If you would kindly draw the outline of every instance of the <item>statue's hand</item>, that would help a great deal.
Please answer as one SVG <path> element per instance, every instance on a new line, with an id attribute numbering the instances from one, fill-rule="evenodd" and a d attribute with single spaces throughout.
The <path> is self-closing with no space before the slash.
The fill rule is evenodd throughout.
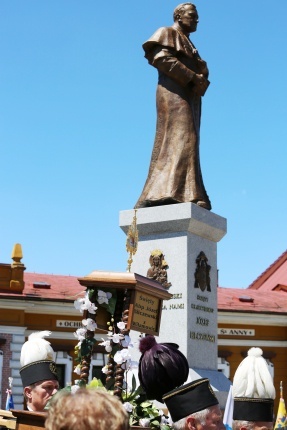
<path id="1" fill-rule="evenodd" d="M 193 77 L 192 81 L 193 85 L 193 91 L 198 95 L 203 96 L 205 93 L 210 83 L 202 74 L 195 74 Z"/>

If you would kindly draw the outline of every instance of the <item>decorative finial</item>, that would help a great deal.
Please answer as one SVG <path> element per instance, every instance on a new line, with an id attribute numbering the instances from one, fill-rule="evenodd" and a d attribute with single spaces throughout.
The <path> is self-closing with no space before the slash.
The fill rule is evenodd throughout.
<path id="1" fill-rule="evenodd" d="M 129 254 L 127 270 L 129 273 L 131 269 L 131 265 L 133 261 L 132 256 L 136 253 L 138 245 L 138 236 L 137 223 L 137 219 L 136 214 L 137 210 L 135 208 L 134 213 L 134 215 L 133 220 L 128 230 L 126 244 L 126 249 Z"/>
<path id="2" fill-rule="evenodd" d="M 22 249 L 21 244 L 18 243 L 14 245 L 12 252 L 11 257 L 14 262 L 14 263 L 19 264 L 21 260 L 23 257 Z"/>

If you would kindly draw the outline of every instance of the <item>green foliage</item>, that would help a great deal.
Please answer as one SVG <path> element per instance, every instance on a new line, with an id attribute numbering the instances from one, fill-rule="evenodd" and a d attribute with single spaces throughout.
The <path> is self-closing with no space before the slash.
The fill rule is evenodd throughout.
<path id="1" fill-rule="evenodd" d="M 88 389 L 99 389 L 106 390 L 106 389 L 102 383 L 100 379 L 94 378 L 86 385 L 87 390 Z"/>
<path id="2" fill-rule="evenodd" d="M 148 401 L 143 402 L 135 405 L 132 412 L 130 414 L 130 419 L 129 421 L 131 426 L 136 426 L 140 425 L 140 420 L 143 419 L 149 419 L 149 427 L 154 429 L 159 428 L 163 429 L 162 428 L 161 423 L 162 412 L 155 406 L 154 406 L 152 402 Z M 166 425 L 167 429 L 165 430 L 169 429 L 170 430 L 170 427 Z"/>
<path id="3" fill-rule="evenodd" d="M 133 410 L 130 412 L 130 416 L 129 421 L 130 426 L 140 426 L 140 419 L 149 419 L 149 427 L 153 429 L 168 430 L 172 428 L 166 424 L 161 424 L 161 420 L 164 413 L 156 407 L 153 403 L 146 398 L 146 394 L 141 386 L 136 387 L 136 380 L 134 374 L 132 377 L 132 387 L 131 391 L 124 391 L 122 394 L 122 402 L 129 402 L 133 406 Z M 167 418 L 166 416 L 163 417 Z"/>
<path id="4" fill-rule="evenodd" d="M 93 338 L 86 338 L 82 341 L 80 351 L 80 357 L 84 357 L 87 356 L 92 353 L 94 344 L 96 343 L 96 340 Z M 78 357 L 79 359 L 79 356 Z"/>

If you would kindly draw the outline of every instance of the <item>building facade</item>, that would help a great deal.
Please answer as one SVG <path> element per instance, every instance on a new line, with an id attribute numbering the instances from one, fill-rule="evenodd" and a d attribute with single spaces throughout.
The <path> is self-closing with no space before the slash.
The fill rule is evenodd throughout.
<path id="1" fill-rule="evenodd" d="M 0 385 L 1 389 L 0 400 L 0 409 L 5 407 L 8 378 L 13 376 L 13 396 L 16 409 L 23 409 L 22 383 L 19 375 L 21 347 L 31 332 L 49 329 L 52 333 L 49 339 L 56 354 L 56 360 L 61 386 L 74 382 L 78 377 L 73 373 L 75 356 L 74 349 L 77 343 L 74 333 L 81 325 L 82 315 L 74 308 L 74 300 L 84 295 L 84 290 L 76 277 L 70 276 L 29 273 L 21 262 L 22 254 L 15 251 L 12 255 L 13 264 L 0 264 Z M 236 369 L 249 350 L 253 346 L 261 347 L 274 379 L 278 403 L 280 381 L 286 384 L 287 344 L 287 250 L 261 275 L 246 289 L 218 288 L 218 370 L 223 372 L 232 381 Z M 101 378 L 101 370 L 106 361 L 106 355 L 102 346 L 95 346 L 90 375 Z M 98 333 L 95 337 L 100 341 L 104 334 Z"/>

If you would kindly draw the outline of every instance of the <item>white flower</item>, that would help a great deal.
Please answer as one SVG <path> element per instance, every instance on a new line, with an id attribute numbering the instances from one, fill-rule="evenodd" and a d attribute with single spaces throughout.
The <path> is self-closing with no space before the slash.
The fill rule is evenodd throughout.
<path id="1" fill-rule="evenodd" d="M 113 351 L 112 350 L 112 347 L 110 341 L 111 340 L 107 340 L 101 339 L 104 341 L 98 344 L 101 346 L 104 346 L 106 351 L 109 352 Z"/>
<path id="2" fill-rule="evenodd" d="M 74 370 L 74 373 L 78 374 L 79 376 L 81 372 L 81 366 L 79 365 L 77 365 Z"/>
<path id="3" fill-rule="evenodd" d="M 122 355 L 121 356 L 121 351 L 117 351 L 115 355 L 114 356 L 114 360 L 117 364 L 121 364 L 125 361 Z"/>
<path id="4" fill-rule="evenodd" d="M 90 302 L 87 293 L 85 298 L 80 298 L 73 302 L 76 309 L 81 311 L 82 312 L 85 310 L 89 310 L 87 311 L 95 315 L 97 308 L 93 303 Z"/>
<path id="5" fill-rule="evenodd" d="M 128 349 L 125 348 L 121 350 L 121 354 L 123 358 L 125 361 L 130 358 L 131 358 L 131 355 Z"/>
<path id="6" fill-rule="evenodd" d="M 80 386 L 78 385 L 72 385 L 71 388 L 71 393 L 74 394 L 75 394 L 75 393 L 79 388 L 80 390 Z"/>
<path id="7" fill-rule="evenodd" d="M 122 321 L 121 321 L 117 323 L 117 327 L 121 330 L 125 329 L 125 323 Z"/>
<path id="8" fill-rule="evenodd" d="M 97 308 L 94 303 L 91 303 L 90 300 L 87 304 L 87 308 L 88 312 L 92 314 L 96 314 L 96 313 Z"/>
<path id="9" fill-rule="evenodd" d="M 74 307 L 77 309 L 75 310 L 79 310 L 82 311 L 81 307 L 85 301 L 85 299 L 83 298 L 78 298 L 78 299 L 74 301 Z"/>
<path id="10" fill-rule="evenodd" d="M 139 423 L 141 427 L 149 427 L 150 421 L 150 419 L 148 418 L 143 418 L 139 420 Z"/>
<path id="11" fill-rule="evenodd" d="M 111 293 L 107 293 L 101 290 L 98 290 L 98 296 L 97 300 L 99 304 L 103 304 L 104 303 L 108 304 L 108 300 L 110 299 L 112 295 Z"/>
<path id="12" fill-rule="evenodd" d="M 122 337 L 120 334 L 114 333 L 112 336 L 112 341 L 115 343 L 119 343 Z"/>
<path id="13" fill-rule="evenodd" d="M 115 357 L 114 355 L 114 360 L 117 364 L 121 364 L 131 357 L 128 350 L 124 348 L 124 349 L 121 350 L 116 352 Z"/>
<path id="14" fill-rule="evenodd" d="M 82 322 L 83 325 L 86 326 L 87 330 L 92 331 L 93 331 L 97 328 L 97 324 L 96 323 L 93 319 L 89 318 L 85 319 L 83 319 Z"/>
<path id="15" fill-rule="evenodd" d="M 129 413 L 133 411 L 134 407 L 130 402 L 124 402 L 123 405 L 124 409 L 128 412 L 129 412 Z"/>
<path id="16" fill-rule="evenodd" d="M 123 347 L 127 348 L 128 347 L 133 347 L 133 344 L 132 344 L 130 336 L 126 335 L 125 334 L 124 338 L 121 343 Z"/>
<path id="17" fill-rule="evenodd" d="M 122 363 L 121 368 L 125 370 L 129 370 L 131 366 L 131 361 L 129 358 L 128 360 Z"/>
<path id="18" fill-rule="evenodd" d="M 75 333 L 74 331 L 74 335 L 80 342 L 83 341 L 85 339 L 85 335 L 87 331 L 85 328 L 79 328 Z"/>
<path id="19" fill-rule="evenodd" d="M 108 372 L 108 366 L 106 365 L 102 368 L 102 372 L 105 374 L 109 373 Z"/>

